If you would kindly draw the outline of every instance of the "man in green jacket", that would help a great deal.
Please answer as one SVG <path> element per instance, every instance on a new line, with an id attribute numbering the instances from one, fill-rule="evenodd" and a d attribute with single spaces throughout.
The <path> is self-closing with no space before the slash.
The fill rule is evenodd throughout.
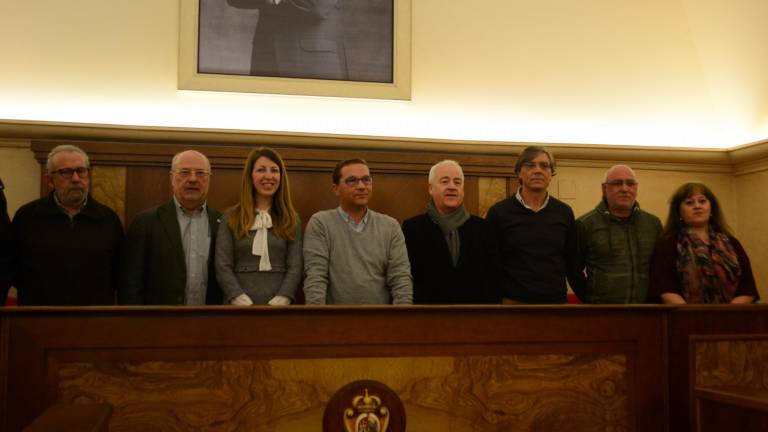
<path id="1" fill-rule="evenodd" d="M 627 165 L 615 165 L 607 171 L 602 185 L 603 199 L 594 209 L 580 217 L 577 221 L 578 242 L 582 268 L 586 268 L 586 290 L 581 300 L 586 303 L 612 303 L 616 304 L 647 303 L 649 272 L 649 261 L 662 226 L 659 218 L 641 209 L 636 201 L 638 184 L 634 171 Z"/>

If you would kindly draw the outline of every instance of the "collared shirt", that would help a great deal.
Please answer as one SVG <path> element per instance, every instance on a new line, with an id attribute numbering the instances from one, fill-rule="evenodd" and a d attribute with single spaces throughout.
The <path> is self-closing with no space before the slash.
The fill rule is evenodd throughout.
<path id="1" fill-rule="evenodd" d="M 339 214 L 342 218 L 350 227 L 352 229 L 356 232 L 361 232 L 364 230 L 369 218 L 369 213 L 367 208 L 364 215 L 359 224 L 355 222 L 353 218 L 348 214 L 339 206 L 337 210 Z"/>
<path id="2" fill-rule="evenodd" d="M 198 209 L 190 213 L 184 209 L 174 196 L 178 223 L 180 227 L 182 242 L 185 258 L 187 276 L 185 293 L 186 300 L 185 304 L 192 305 L 204 305 L 206 301 L 206 295 L 208 276 L 208 258 L 210 249 L 211 237 L 207 208 L 205 203 Z"/>
<path id="3" fill-rule="evenodd" d="M 76 215 L 86 206 L 88 198 L 88 195 L 86 195 L 82 203 L 78 208 L 76 213 L 72 214 L 70 214 L 68 210 L 63 206 L 62 205 L 55 192 L 53 193 L 54 201 L 60 210 L 65 214 L 70 217 L 71 221 L 74 217 Z"/>
<path id="4" fill-rule="evenodd" d="M 515 196 L 519 203 L 525 207 L 526 208 L 533 211 L 540 211 L 540 210 L 545 208 L 549 202 L 550 196 L 548 193 L 546 198 L 541 206 L 538 210 L 535 210 L 527 204 L 525 202 L 521 194 L 521 192 L 522 188 L 518 188 L 517 192 L 516 192 Z"/>

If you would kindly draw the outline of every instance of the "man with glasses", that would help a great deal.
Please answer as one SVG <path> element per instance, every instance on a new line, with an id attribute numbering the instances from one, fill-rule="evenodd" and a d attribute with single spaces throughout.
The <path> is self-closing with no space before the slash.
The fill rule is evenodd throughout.
<path id="1" fill-rule="evenodd" d="M 565 303 L 567 298 L 566 276 L 577 294 L 583 285 L 583 277 L 578 270 L 578 262 L 575 221 L 572 209 L 566 204 L 550 195 L 547 189 L 556 171 L 555 160 L 546 148 L 531 145 L 520 154 L 514 167 L 520 186 L 515 195 L 499 202 L 489 209 L 486 220 L 494 229 L 500 243 L 499 268 L 502 274 L 500 289 L 504 304 L 550 304 Z"/>
<path id="2" fill-rule="evenodd" d="M 215 278 L 214 261 L 215 239 L 221 217 L 220 212 L 207 206 L 207 196 L 211 172 L 209 159 L 199 151 L 187 150 L 175 155 L 171 162 L 170 181 L 173 196 L 167 203 L 138 214 L 128 230 L 123 251 L 123 269 L 119 300 L 121 304 L 171 305 L 189 305 L 222 304 L 222 295 Z"/>
<path id="3" fill-rule="evenodd" d="M 303 248 L 306 275 L 304 289 L 307 304 L 411 304 L 413 295 L 410 267 L 404 237 L 397 221 L 393 218 L 369 209 L 367 205 L 372 194 L 373 182 L 367 163 L 359 158 L 339 162 L 334 169 L 332 189 L 340 203 L 336 209 L 321 211 L 313 215 L 309 221 L 305 232 Z"/>
<path id="4" fill-rule="evenodd" d="M 89 159 L 84 150 L 72 145 L 60 145 L 51 150 L 47 159 L 45 177 L 52 191 L 46 196 L 23 206 L 16 212 L 12 225 L 16 257 L 16 268 L 13 284 L 18 290 L 19 305 L 114 305 L 114 295 L 118 284 L 119 252 L 123 236 L 123 229 L 117 214 L 109 208 L 99 203 L 89 194 L 91 175 Z"/>
<path id="5" fill-rule="evenodd" d="M 579 251 L 582 263 L 581 267 L 586 269 L 586 284 L 582 300 L 587 303 L 615 303 L 622 304 L 647 302 L 649 274 L 649 261 L 657 238 L 662 228 L 659 218 L 641 209 L 636 201 L 638 186 L 636 175 L 630 167 L 625 165 L 615 165 L 606 172 L 602 186 L 602 199 L 594 209 L 580 217 L 577 222 Z"/>

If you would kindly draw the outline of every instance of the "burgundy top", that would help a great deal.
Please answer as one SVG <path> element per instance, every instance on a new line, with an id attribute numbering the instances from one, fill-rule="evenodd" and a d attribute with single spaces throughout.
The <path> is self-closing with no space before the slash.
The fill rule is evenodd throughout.
<path id="1" fill-rule="evenodd" d="M 654 252 L 651 258 L 650 266 L 649 299 L 659 301 L 662 293 L 673 293 L 683 296 L 681 278 L 677 270 L 677 235 L 669 237 L 662 237 L 657 241 Z M 753 296 L 755 300 L 760 299 L 748 256 L 742 246 L 735 237 L 728 236 L 738 256 L 738 262 L 741 268 L 741 275 L 734 297 L 745 295 Z"/>

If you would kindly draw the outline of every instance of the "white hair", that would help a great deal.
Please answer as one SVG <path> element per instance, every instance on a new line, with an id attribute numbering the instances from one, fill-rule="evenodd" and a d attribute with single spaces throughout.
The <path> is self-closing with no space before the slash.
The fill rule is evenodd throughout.
<path id="1" fill-rule="evenodd" d="M 455 165 L 458 169 L 461 176 L 462 180 L 464 179 L 464 175 L 463 170 L 459 163 L 453 160 L 446 159 L 439 162 L 432 166 L 429 172 L 428 180 L 431 185 L 434 182 L 436 174 L 437 168 L 443 165 L 447 164 L 451 164 Z"/>

